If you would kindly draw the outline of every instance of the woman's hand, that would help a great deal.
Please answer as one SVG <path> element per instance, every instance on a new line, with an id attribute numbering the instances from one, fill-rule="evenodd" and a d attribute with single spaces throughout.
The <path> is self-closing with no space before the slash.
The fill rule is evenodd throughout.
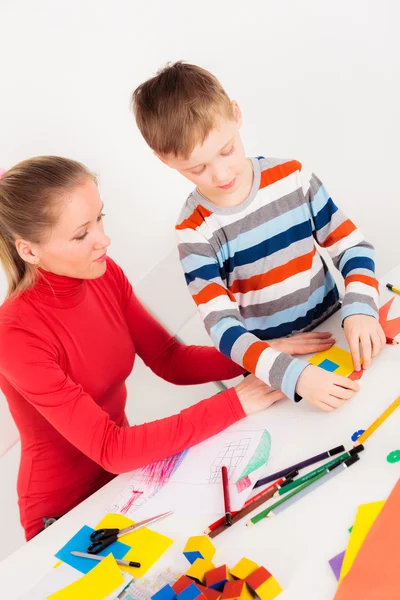
<path id="1" fill-rule="evenodd" d="M 280 391 L 272 388 L 253 375 L 249 375 L 240 382 L 235 388 L 237 394 L 242 405 L 244 412 L 248 415 L 254 414 L 263 410 L 269 407 L 274 403 L 283 398 L 284 394 Z"/>
<path id="2" fill-rule="evenodd" d="M 333 335 L 329 332 L 322 332 L 312 331 L 314 332 L 300 333 L 288 337 L 268 340 L 269 345 L 276 350 L 291 355 L 296 355 L 309 354 L 328 350 L 335 342 Z"/>

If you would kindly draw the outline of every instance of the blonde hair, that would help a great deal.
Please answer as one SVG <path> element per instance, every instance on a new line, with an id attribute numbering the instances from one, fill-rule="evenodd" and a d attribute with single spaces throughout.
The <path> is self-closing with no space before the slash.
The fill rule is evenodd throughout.
<path id="1" fill-rule="evenodd" d="M 24 261 L 17 251 L 15 241 L 20 238 L 36 244 L 40 243 L 56 222 L 59 214 L 58 208 L 61 195 L 83 182 L 87 178 L 92 178 L 96 183 L 96 177 L 81 163 L 63 157 L 51 156 L 40 156 L 23 161 L 10 169 L 0 178 L 0 259 L 8 280 L 8 289 L 7 298 L 30 287 L 36 282 L 38 275 L 36 267 Z"/>
<path id="2" fill-rule="evenodd" d="M 216 77 L 206 70 L 197 66 L 180 61 L 173 64 L 169 64 L 157 73 L 157 75 L 143 83 L 133 92 L 132 105 L 138 127 L 148 145 L 159 155 L 164 156 L 171 154 L 177 157 L 188 158 L 197 143 L 203 143 L 206 138 L 215 125 L 216 117 L 220 115 L 230 119 L 234 118 L 230 99 Z"/>

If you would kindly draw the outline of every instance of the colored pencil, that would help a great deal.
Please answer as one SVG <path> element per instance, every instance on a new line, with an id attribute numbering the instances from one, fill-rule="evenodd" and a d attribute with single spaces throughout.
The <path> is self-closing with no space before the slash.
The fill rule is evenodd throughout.
<path id="1" fill-rule="evenodd" d="M 371 426 L 366 429 L 362 435 L 358 438 L 353 447 L 357 446 L 364 443 L 386 419 L 393 413 L 396 408 L 400 406 L 400 395 L 372 424 Z"/>
<path id="2" fill-rule="evenodd" d="M 298 470 L 294 470 L 286 476 L 276 481 L 268 487 L 246 501 L 242 508 L 238 511 L 232 511 L 232 519 L 234 523 L 235 516 L 249 506 L 253 506 L 255 502 L 261 498 L 273 488 L 278 489 L 290 483 L 294 477 L 298 475 Z M 225 527 L 226 524 L 225 517 L 222 517 L 210 525 L 204 533 L 207 535 L 212 531 L 222 524 Z M 251 509 L 254 510 L 254 507 Z"/>
<path id="3" fill-rule="evenodd" d="M 283 477 L 255 496 L 247 501 L 242 509 L 232 514 L 232 524 L 236 523 L 273 497 L 274 492 L 286 483 L 292 481 L 292 477 Z M 225 522 L 224 518 L 217 522 L 211 525 L 204 533 L 212 539 L 228 529 Z M 295 470 L 293 474 L 299 474 Z"/>
<path id="4" fill-rule="evenodd" d="M 229 490 L 228 475 L 228 471 L 226 466 L 222 466 L 222 481 L 223 491 L 224 503 L 225 519 L 227 527 L 232 525 L 232 518 L 230 500 Z"/>
<path id="5" fill-rule="evenodd" d="M 343 462 L 337 462 L 320 473 L 313 478 L 286 495 L 266 509 L 255 516 L 247 523 L 247 526 L 252 526 L 265 518 L 269 518 L 274 516 L 289 506 L 290 506 L 321 485 L 352 465 L 359 460 L 359 455 L 357 454 Z"/>
<path id="6" fill-rule="evenodd" d="M 314 470 L 299 478 L 294 480 L 284 487 L 280 488 L 277 492 L 274 493 L 274 496 L 280 496 L 289 492 L 299 486 L 308 481 L 329 467 L 337 463 L 343 462 L 355 455 L 364 450 L 364 446 L 362 445 L 357 446 L 359 447 L 353 448 L 336 458 L 321 466 Z"/>
<path id="7" fill-rule="evenodd" d="M 299 470 L 306 467 L 341 453 L 345 451 L 344 445 L 341 445 L 332 449 L 321 453 L 317 455 L 286 468 L 273 474 L 258 480 L 254 486 L 256 488 L 266 484 L 279 478 L 284 476 L 292 470 L 295 469 Z"/>
<path id="8" fill-rule="evenodd" d="M 394 292 L 398 294 L 400 294 L 400 288 L 398 288 L 394 286 L 393 285 L 388 283 L 387 285 L 386 283 L 386 286 L 389 290 Z"/>
<path id="9" fill-rule="evenodd" d="M 389 337 L 386 337 L 386 344 L 391 345 L 398 345 L 399 343 L 398 341 L 393 338 Z"/>

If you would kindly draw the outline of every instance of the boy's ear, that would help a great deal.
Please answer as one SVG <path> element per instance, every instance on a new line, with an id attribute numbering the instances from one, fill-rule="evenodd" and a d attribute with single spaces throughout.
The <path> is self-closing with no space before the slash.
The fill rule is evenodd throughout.
<path id="1" fill-rule="evenodd" d="M 231 103 L 234 119 L 238 127 L 240 128 L 242 123 L 242 113 L 240 108 L 238 104 L 235 100 L 232 100 Z"/>

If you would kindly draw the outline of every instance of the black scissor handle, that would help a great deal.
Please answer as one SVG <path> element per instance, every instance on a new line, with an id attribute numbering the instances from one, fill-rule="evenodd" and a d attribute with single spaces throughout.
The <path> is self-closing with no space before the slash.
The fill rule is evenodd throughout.
<path id="1" fill-rule="evenodd" d="M 97 554 L 109 546 L 113 543 L 118 540 L 117 534 L 116 534 L 109 537 L 100 539 L 96 541 L 89 545 L 87 552 L 91 554 Z"/>
<path id="2" fill-rule="evenodd" d="M 120 530 L 118 529 L 98 529 L 100 530 L 96 530 L 90 534 L 90 540 L 93 541 L 99 541 L 101 540 L 118 534 Z"/>

